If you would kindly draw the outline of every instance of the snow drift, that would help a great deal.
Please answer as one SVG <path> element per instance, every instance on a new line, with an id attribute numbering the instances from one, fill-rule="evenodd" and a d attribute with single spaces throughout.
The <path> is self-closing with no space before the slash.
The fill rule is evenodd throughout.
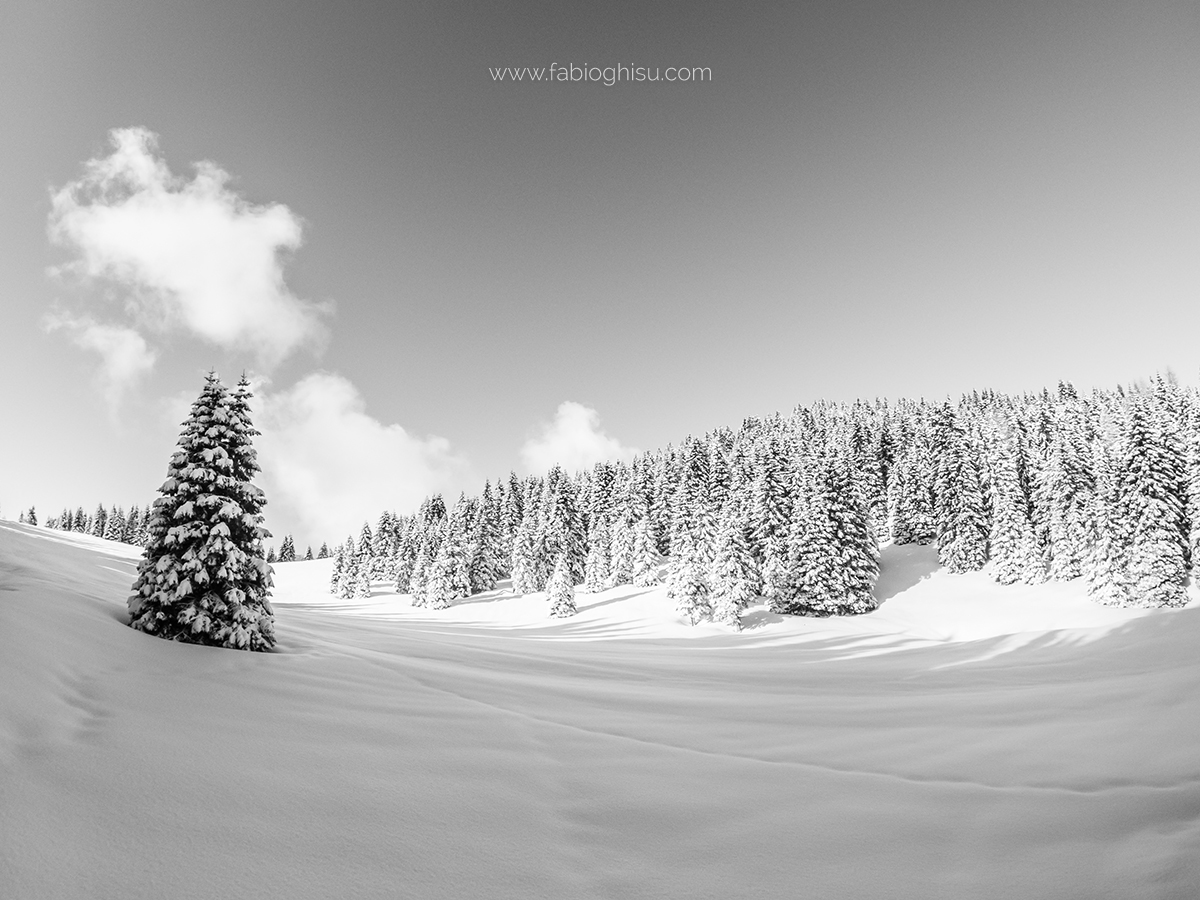
<path id="1" fill-rule="evenodd" d="M 125 603 L 137 550 L 93 537 L 0 523 L 0 896 L 17 898 L 360 897 L 973 897 L 1194 897 L 1200 889 L 1200 618 L 1194 604 L 1177 611 L 1115 610 L 1092 605 L 1075 584 L 1000 588 L 981 573 L 957 577 L 935 570 L 927 547 L 888 548 L 884 554 L 877 613 L 847 619 L 784 619 L 752 607 L 743 633 L 681 623 L 661 590 L 624 588 L 578 597 L 579 615 L 550 621 L 544 596 L 511 597 L 501 589 L 434 613 L 381 590 L 365 601 L 332 601 L 327 560 L 277 567 L 277 652 L 253 654 L 165 642 L 128 629 Z"/>

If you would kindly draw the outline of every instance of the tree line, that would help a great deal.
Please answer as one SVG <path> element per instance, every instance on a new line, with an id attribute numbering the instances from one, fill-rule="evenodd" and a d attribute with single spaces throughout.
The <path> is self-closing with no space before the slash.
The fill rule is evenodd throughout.
<path id="1" fill-rule="evenodd" d="M 777 613 L 817 616 L 859 614 L 874 610 L 880 544 L 935 544 L 941 564 L 955 574 L 985 569 L 1002 584 L 1085 579 L 1090 596 L 1108 605 L 1174 607 L 1187 603 L 1186 584 L 1200 541 L 1200 392 L 1159 376 L 1148 384 L 1081 394 L 1070 384 L 1021 396 L 977 391 L 953 403 L 921 400 L 822 402 L 782 415 L 746 419 L 738 429 L 722 428 L 625 462 L 599 463 L 591 469 L 488 481 L 477 496 L 462 495 L 452 504 L 432 495 L 411 516 L 386 512 L 335 549 L 331 591 L 344 597 L 368 595 L 374 581 L 390 581 L 416 605 L 440 609 L 509 577 L 515 594 L 547 591 L 553 616 L 575 613 L 574 587 L 593 592 L 621 584 L 650 586 L 664 578 L 680 613 L 693 623 L 708 619 L 738 627 L 741 611 L 760 597 Z"/>

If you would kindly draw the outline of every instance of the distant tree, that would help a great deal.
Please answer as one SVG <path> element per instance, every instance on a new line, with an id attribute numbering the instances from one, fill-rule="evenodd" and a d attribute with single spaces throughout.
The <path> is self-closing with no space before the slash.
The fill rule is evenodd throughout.
<path id="1" fill-rule="evenodd" d="M 716 551 L 710 573 L 711 595 L 714 621 L 741 629 L 740 615 L 753 599 L 757 578 L 754 568 L 754 560 L 746 537 L 744 524 L 734 502 L 727 502 L 719 523 Z"/>
<path id="2" fill-rule="evenodd" d="M 275 563 L 279 561 L 277 551 L 273 545 L 269 548 L 266 559 L 266 562 L 271 563 Z"/>
<path id="3" fill-rule="evenodd" d="M 280 548 L 278 562 L 291 562 L 296 560 L 296 552 L 293 538 L 291 534 L 287 534 L 283 539 Z"/>
<path id="4" fill-rule="evenodd" d="M 311 545 L 308 545 L 305 552 L 304 561 L 313 561 L 314 557 Z"/>
<path id="5" fill-rule="evenodd" d="M 588 550 L 586 558 L 583 588 L 586 592 L 593 593 L 606 589 L 611 571 L 611 562 L 610 531 L 602 519 L 598 519 L 594 524 L 588 536 Z"/>
<path id="6" fill-rule="evenodd" d="M 550 614 L 555 617 L 562 618 L 574 615 L 577 611 L 574 586 L 572 582 L 571 565 L 567 558 L 567 554 L 564 552 L 559 555 L 553 572 L 547 586 L 547 598 L 551 605 Z"/>
<path id="7" fill-rule="evenodd" d="M 656 545 L 650 527 L 650 522 L 648 518 L 641 518 L 635 528 L 634 548 L 632 570 L 633 582 L 635 586 L 648 587 L 659 583 L 658 571 L 659 559 Z"/>
<path id="8" fill-rule="evenodd" d="M 705 560 L 694 538 L 685 530 L 680 536 L 680 542 L 673 550 L 667 583 L 669 597 L 675 600 L 677 611 L 693 625 L 712 616 L 711 591 L 706 571 Z"/>
<path id="9" fill-rule="evenodd" d="M 317 559 L 327 559 L 330 555 L 330 551 L 327 543 L 323 542 L 317 554 Z"/>
<path id="10" fill-rule="evenodd" d="M 988 528 L 979 461 L 976 450 L 969 441 L 953 410 L 947 404 L 942 411 L 938 428 L 939 450 L 936 491 L 937 507 L 937 540 L 939 560 L 950 572 L 961 573 L 980 569 L 987 563 Z"/>
<path id="11" fill-rule="evenodd" d="M 270 535 L 262 524 L 263 493 L 250 480 L 259 471 L 251 439 L 257 434 L 249 418 L 250 388 L 244 377 L 234 392 L 227 391 L 214 372 L 210 374 L 188 417 L 151 515 L 149 538 L 128 605 L 134 628 L 168 639 L 250 650 L 266 650 L 275 645 L 274 618 L 270 604 L 271 570 L 263 555 L 263 540 Z"/>

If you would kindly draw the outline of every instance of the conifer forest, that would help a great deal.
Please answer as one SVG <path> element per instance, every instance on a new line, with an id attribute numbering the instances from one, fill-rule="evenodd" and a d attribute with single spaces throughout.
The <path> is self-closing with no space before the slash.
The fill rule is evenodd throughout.
<path id="1" fill-rule="evenodd" d="M 678 611 L 691 621 L 713 620 L 737 627 L 741 610 L 761 596 L 773 612 L 811 616 L 850 615 L 871 612 L 881 544 L 936 544 L 940 564 L 955 574 L 986 568 L 1000 584 L 1083 578 L 1094 601 L 1112 606 L 1182 607 L 1193 557 L 1200 547 L 1200 391 L 1157 376 L 1145 385 L 1081 394 L 1066 382 L 1052 390 L 1013 396 L 983 390 L 953 403 L 920 400 L 824 402 L 710 432 L 635 458 L 569 474 L 557 467 L 546 474 L 489 481 L 477 496 L 429 496 L 411 516 L 387 512 L 336 547 L 331 591 L 341 597 L 365 597 L 382 581 L 412 596 L 413 604 L 439 610 L 510 577 L 513 593 L 549 592 L 551 615 L 571 616 L 570 585 L 594 592 L 620 584 L 653 585 L 663 572 Z"/>

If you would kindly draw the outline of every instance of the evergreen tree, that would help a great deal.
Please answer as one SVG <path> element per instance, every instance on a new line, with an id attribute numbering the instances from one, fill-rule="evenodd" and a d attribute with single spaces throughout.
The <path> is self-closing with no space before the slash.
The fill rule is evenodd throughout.
<path id="1" fill-rule="evenodd" d="M 1088 594 L 1096 601 L 1107 606 L 1129 606 L 1130 594 L 1129 570 L 1131 539 L 1128 514 L 1123 497 L 1119 468 L 1110 452 L 1101 441 L 1097 441 L 1094 450 L 1094 469 L 1096 480 L 1096 489 L 1090 500 L 1089 519 L 1092 525 L 1092 545 L 1088 557 L 1086 572 Z"/>
<path id="2" fill-rule="evenodd" d="M 1008 435 L 1001 439 L 995 452 L 990 483 L 993 513 L 989 538 L 992 577 L 1001 584 L 1011 584 L 1017 582 L 1036 583 L 1044 579 L 1044 569 L 1029 513 L 1029 499 L 1024 493 L 1018 476 L 1016 440 L 1010 429 Z"/>
<path id="3" fill-rule="evenodd" d="M 250 394 L 245 378 L 231 394 L 211 372 L 201 393 L 193 405 L 152 512 L 148 540 L 129 602 L 132 627 L 168 639 L 253 650 L 266 650 L 275 645 L 273 613 L 269 601 L 272 571 L 263 556 L 262 541 L 269 535 L 262 523 L 263 494 L 249 480 L 259 471 L 251 440 L 258 433 L 250 423 L 248 401 Z"/>
<path id="4" fill-rule="evenodd" d="M 345 553 L 343 547 L 339 545 L 334 554 L 329 589 L 330 593 L 336 596 L 338 592 L 338 588 L 345 565 Z"/>
<path id="5" fill-rule="evenodd" d="M 609 587 L 632 583 L 635 545 L 635 530 L 626 515 L 620 515 L 616 520 L 612 534 L 609 576 L 605 586 Z"/>
<path id="6" fill-rule="evenodd" d="M 609 530 L 601 518 L 593 526 L 588 537 L 588 551 L 586 559 L 583 588 L 586 592 L 595 593 L 606 589 L 611 572 L 611 544 Z"/>
<path id="7" fill-rule="evenodd" d="M 305 552 L 304 561 L 314 561 L 314 555 L 312 550 L 311 545 L 308 545 Z"/>
<path id="8" fill-rule="evenodd" d="M 273 544 L 268 550 L 266 562 L 270 563 L 274 563 L 278 562 L 278 555 L 276 550 Z"/>
<path id="9" fill-rule="evenodd" d="M 317 559 L 325 559 L 329 557 L 330 553 L 329 548 L 326 542 L 323 542 L 319 551 L 318 550 Z"/>
<path id="10" fill-rule="evenodd" d="M 1129 558 L 1129 572 L 1133 603 L 1149 607 L 1178 607 L 1186 604 L 1187 550 L 1184 517 L 1185 502 L 1182 453 L 1171 435 L 1156 427 L 1145 404 L 1137 401 L 1131 410 L 1125 447 L 1127 456 L 1122 482 L 1122 489 L 1131 527 Z"/>
<path id="11" fill-rule="evenodd" d="M 659 559 L 656 543 L 651 532 L 649 518 L 642 518 L 635 527 L 632 572 L 633 585 L 641 587 L 649 587 L 659 583 L 658 571 Z"/>
<path id="12" fill-rule="evenodd" d="M 717 546 L 711 569 L 712 604 L 714 621 L 741 629 L 740 615 L 753 599 L 757 580 L 753 558 L 745 533 L 745 529 L 734 502 L 728 500 L 720 520 Z"/>
<path id="13" fill-rule="evenodd" d="M 120 507 L 114 507 L 107 516 L 105 528 L 103 535 L 104 538 L 111 541 L 123 541 L 126 525 L 125 515 Z"/>
<path id="14" fill-rule="evenodd" d="M 552 574 L 547 585 L 547 598 L 551 604 L 550 615 L 559 618 L 564 618 L 575 614 L 577 610 L 575 599 L 575 592 L 571 572 L 571 565 L 565 552 L 559 555 Z"/>
<path id="15" fill-rule="evenodd" d="M 711 591 L 706 572 L 706 564 L 694 541 L 685 530 L 682 545 L 677 547 L 670 560 L 667 596 L 675 600 L 677 612 L 688 619 L 690 625 L 695 625 L 700 621 L 712 618 Z"/>
<path id="16" fill-rule="evenodd" d="M 433 560 L 432 556 L 433 540 L 422 538 L 415 556 L 412 570 L 409 580 L 408 591 L 412 598 L 412 606 L 423 607 L 427 604 L 427 589 L 429 575 Z"/>
<path id="17" fill-rule="evenodd" d="M 291 534 L 286 534 L 282 542 L 279 554 L 279 562 L 291 562 L 296 560 L 296 554 L 294 540 Z"/>
<path id="18" fill-rule="evenodd" d="M 987 542 L 988 530 L 979 463 L 974 447 L 970 444 L 953 410 L 947 405 L 943 410 L 939 428 L 939 461 L 936 488 L 939 561 L 952 573 L 962 573 L 981 569 L 987 561 Z"/>

